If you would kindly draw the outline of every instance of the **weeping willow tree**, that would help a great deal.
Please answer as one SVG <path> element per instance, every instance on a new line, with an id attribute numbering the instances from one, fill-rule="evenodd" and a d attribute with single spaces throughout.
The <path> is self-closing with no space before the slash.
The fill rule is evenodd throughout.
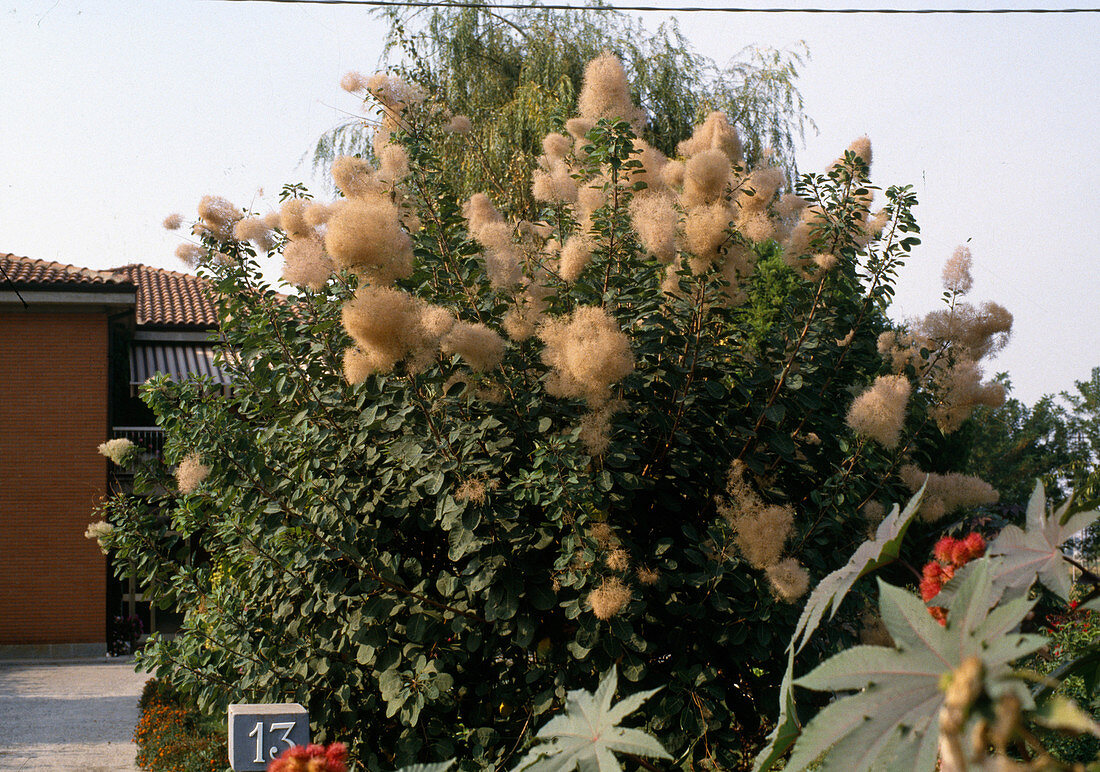
<path id="1" fill-rule="evenodd" d="M 668 156 L 712 110 L 724 111 L 741 136 L 748 169 L 759 167 L 765 160 L 784 169 L 790 183 L 797 174 L 793 151 L 807 128 L 814 129 L 797 86 L 798 70 L 808 55 L 805 49 L 789 52 L 757 47 L 746 48 L 724 67 L 695 52 L 674 23 L 661 25 L 654 33 L 626 15 L 611 11 L 556 11 L 536 7 L 507 12 L 482 7 L 433 9 L 430 13 L 387 10 L 391 23 L 385 51 L 390 67 L 425 88 L 456 115 L 470 119 L 470 136 L 456 137 L 439 150 L 446 167 L 455 170 L 462 194 L 489 191 L 504 209 L 519 217 L 531 216 L 538 210 L 528 185 L 547 133 L 559 131 L 576 110 L 585 64 L 607 49 L 619 56 L 631 78 L 633 101 L 648 114 L 643 139 Z M 314 168 L 327 172 L 335 158 L 345 155 L 370 156 L 371 116 L 350 119 L 321 137 L 314 151 Z"/>

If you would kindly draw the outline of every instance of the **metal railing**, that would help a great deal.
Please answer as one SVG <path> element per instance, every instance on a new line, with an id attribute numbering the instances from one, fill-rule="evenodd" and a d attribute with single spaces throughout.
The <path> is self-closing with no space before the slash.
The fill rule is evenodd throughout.
<path id="1" fill-rule="evenodd" d="M 159 458 L 162 454 L 165 442 L 164 432 L 160 427 L 152 426 L 117 426 L 112 428 L 111 439 L 123 438 L 129 440 L 143 450 Z"/>

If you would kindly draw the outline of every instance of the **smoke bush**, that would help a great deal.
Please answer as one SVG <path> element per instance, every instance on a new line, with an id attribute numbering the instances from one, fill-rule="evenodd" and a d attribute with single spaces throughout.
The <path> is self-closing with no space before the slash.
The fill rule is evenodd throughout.
<path id="1" fill-rule="evenodd" d="M 225 228 L 205 231 L 203 268 L 217 298 L 233 393 L 222 396 L 199 381 L 152 381 L 142 392 L 168 435 L 164 460 L 136 459 L 135 496 L 112 499 L 103 507 L 122 573 L 132 573 L 158 601 L 187 612 L 178 637 L 154 640 L 143 659 L 213 710 L 233 701 L 295 700 L 307 705 L 318 741 L 348 740 L 353 758 L 373 769 L 456 756 L 464 770 L 508 764 L 571 688 L 616 665 L 635 690 L 666 686 L 648 705 L 648 729 L 687 767 L 707 759 L 725 768 L 743 762 L 763 738 L 761 696 L 775 691 L 800 594 L 831 570 L 866 523 L 862 507 L 903 497 L 901 467 L 935 440 L 939 390 L 914 367 L 893 377 L 908 400 L 881 430 L 862 419 L 846 426 L 854 399 L 892 366 L 878 351 L 894 274 L 917 239 L 909 188 L 885 190 L 882 213 L 870 212 L 869 147 L 847 152 L 834 166 L 783 191 L 779 173 L 745 170 L 736 133 L 723 115 L 711 114 L 669 164 L 635 138 L 645 114 L 630 102 L 621 66 L 600 58 L 581 96 L 582 116 L 547 138 L 547 174 L 575 182 L 578 194 L 548 194 L 539 220 L 515 221 L 485 194 L 461 201 L 435 153 L 441 141 L 464 141 L 448 112 L 404 82 L 351 80 L 344 85 L 377 93 L 385 116 L 375 147 L 399 173 L 383 175 L 366 161 L 335 164 L 343 197 L 331 209 L 293 198 L 267 223 L 287 261 L 284 277 L 303 286 L 282 297 L 263 281 L 253 245 L 225 230 L 243 217 L 217 209 Z M 202 485 L 164 484 L 171 464 L 202 458 Z M 258 241 L 252 225 L 237 234 Z"/>

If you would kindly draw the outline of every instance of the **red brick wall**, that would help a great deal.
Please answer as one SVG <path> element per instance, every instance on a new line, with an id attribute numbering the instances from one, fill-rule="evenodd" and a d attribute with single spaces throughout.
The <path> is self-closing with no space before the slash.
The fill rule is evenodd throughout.
<path id="1" fill-rule="evenodd" d="M 106 439 L 108 426 L 107 317 L 102 313 L 25 313 L 0 310 L 0 563 L 0 607 L 5 622 L 0 626 L 0 644 L 76 643 L 105 641 L 105 559 L 95 543 L 83 537 L 95 504 L 103 497 L 106 480 L 106 460 L 97 453 L 97 446 Z"/>

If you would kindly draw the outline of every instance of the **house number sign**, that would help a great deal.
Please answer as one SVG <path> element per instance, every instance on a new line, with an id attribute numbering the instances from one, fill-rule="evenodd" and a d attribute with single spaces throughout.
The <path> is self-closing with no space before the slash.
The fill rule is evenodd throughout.
<path id="1" fill-rule="evenodd" d="M 228 709 L 228 754 L 231 768 L 237 772 L 265 770 L 269 763 L 291 747 L 309 744 L 309 724 L 306 710 L 298 703 L 276 704 L 231 704 Z"/>

